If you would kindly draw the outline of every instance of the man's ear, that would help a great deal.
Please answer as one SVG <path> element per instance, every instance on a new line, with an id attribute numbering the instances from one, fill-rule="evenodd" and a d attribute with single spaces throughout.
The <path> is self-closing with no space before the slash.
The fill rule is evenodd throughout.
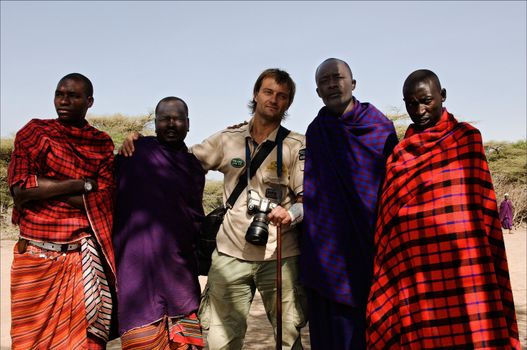
<path id="1" fill-rule="evenodd" d="M 89 97 L 88 98 L 88 108 L 92 107 L 94 100 L 95 99 L 91 96 Z"/>
<path id="2" fill-rule="evenodd" d="M 319 91 L 319 90 L 317 87 L 316 90 L 317 94 L 320 98 L 321 97 Z"/>
<path id="3" fill-rule="evenodd" d="M 187 118 L 187 133 L 190 129 L 190 121 L 188 117 Z"/>
<path id="4" fill-rule="evenodd" d="M 354 91 L 356 86 L 356 80 L 354 79 L 352 79 L 352 91 Z"/>
<path id="5" fill-rule="evenodd" d="M 446 89 L 443 88 L 441 91 L 442 101 L 443 102 L 445 101 L 447 96 Z"/>

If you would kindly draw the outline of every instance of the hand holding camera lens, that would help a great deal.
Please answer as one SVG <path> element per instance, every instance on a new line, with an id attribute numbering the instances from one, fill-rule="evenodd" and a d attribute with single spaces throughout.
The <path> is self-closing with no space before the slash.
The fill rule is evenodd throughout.
<path id="1" fill-rule="evenodd" d="M 277 205 L 271 202 L 266 198 L 262 198 L 262 199 L 250 197 L 248 203 L 248 213 L 253 215 L 253 220 L 250 225 L 248 229 L 245 237 L 246 241 L 255 245 L 265 246 L 268 240 L 268 223 L 267 214 Z"/>
<path id="2" fill-rule="evenodd" d="M 253 220 L 248 229 L 245 237 L 246 241 L 255 245 L 264 246 L 267 244 L 268 238 L 268 225 L 270 221 L 273 225 L 278 225 L 280 224 L 284 226 L 291 224 L 292 220 L 291 216 L 287 210 L 279 205 L 271 201 L 267 198 L 262 198 L 254 191 L 250 190 L 249 192 L 247 205 L 249 214 L 253 216 Z"/>

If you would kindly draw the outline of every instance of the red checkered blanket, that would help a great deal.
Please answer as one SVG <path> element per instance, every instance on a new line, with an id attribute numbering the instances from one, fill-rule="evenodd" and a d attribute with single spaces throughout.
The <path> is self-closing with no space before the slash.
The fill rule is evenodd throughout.
<path id="1" fill-rule="evenodd" d="M 84 195 L 85 212 L 70 205 L 59 199 L 51 199 L 28 204 L 21 210 L 14 208 L 12 220 L 14 224 L 19 225 L 21 234 L 24 238 L 62 243 L 79 241 L 92 230 L 114 275 L 115 273 L 114 255 L 111 239 L 113 216 L 113 194 L 115 187 L 113 176 L 113 142 L 107 134 L 87 124 L 81 128 L 66 127 L 56 119 L 39 120 L 33 119 L 17 133 L 14 144 L 14 149 L 8 171 L 8 181 L 10 188 L 16 185 L 26 188 L 38 187 L 38 176 L 61 180 L 87 177 L 96 179 L 99 190 Z"/>
<path id="2" fill-rule="evenodd" d="M 374 349 L 403 348 L 436 348 L 480 348 L 519 349 L 518 332 L 505 250 L 494 191 L 479 131 L 467 123 L 459 123 L 445 109 L 438 125 L 419 133 L 411 127 L 388 160 L 386 177 L 380 201 L 375 237 L 374 277 L 367 308 L 367 347 Z"/>

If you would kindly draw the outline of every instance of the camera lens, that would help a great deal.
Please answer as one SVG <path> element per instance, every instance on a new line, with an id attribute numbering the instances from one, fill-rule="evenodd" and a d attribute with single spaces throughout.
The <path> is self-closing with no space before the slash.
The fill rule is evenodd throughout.
<path id="1" fill-rule="evenodd" d="M 255 245 L 265 246 L 268 240 L 268 227 L 267 214 L 263 212 L 257 212 L 254 216 L 253 220 L 250 225 L 248 229 L 245 237 L 246 241 Z"/>

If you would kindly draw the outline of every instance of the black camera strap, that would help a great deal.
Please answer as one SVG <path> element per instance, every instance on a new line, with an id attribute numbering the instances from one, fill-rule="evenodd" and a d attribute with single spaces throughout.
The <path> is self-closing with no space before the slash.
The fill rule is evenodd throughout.
<path id="1" fill-rule="evenodd" d="M 237 185 L 229 197 L 226 203 L 226 208 L 232 208 L 237 199 L 248 184 L 248 179 L 253 177 L 260 166 L 275 146 L 277 146 L 277 173 L 280 178 L 282 171 L 282 144 L 284 140 L 291 131 L 282 126 L 280 126 L 276 136 L 275 141 L 267 140 L 263 143 L 253 159 L 251 161 L 248 143 L 249 139 L 246 139 L 246 158 L 247 166 L 246 168 L 240 176 Z M 249 173 L 247 173 L 247 167 L 249 168 Z"/>

